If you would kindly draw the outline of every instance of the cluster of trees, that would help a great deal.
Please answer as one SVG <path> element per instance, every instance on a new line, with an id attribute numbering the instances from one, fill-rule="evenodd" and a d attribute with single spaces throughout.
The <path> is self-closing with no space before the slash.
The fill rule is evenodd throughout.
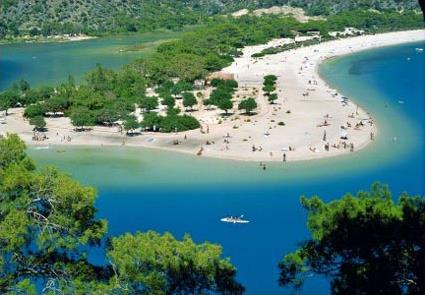
<path id="1" fill-rule="evenodd" d="M 183 115 L 179 115 L 181 111 L 180 109 L 176 107 L 176 98 L 183 99 L 183 106 L 192 110 L 193 106 L 197 104 L 197 100 L 193 93 L 193 83 L 183 80 L 179 81 L 175 84 L 172 80 L 167 80 L 159 85 L 156 90 L 161 101 L 161 104 L 167 107 L 167 111 L 165 116 L 162 116 L 155 112 L 150 112 L 150 109 L 147 109 L 148 112 L 144 114 L 144 119 L 141 123 L 141 127 L 147 130 L 153 131 L 170 132 L 177 132 L 190 130 L 200 128 L 200 123 L 193 117 L 185 114 Z M 152 101 L 158 98 L 150 98 Z"/>
<path id="2" fill-rule="evenodd" d="M 79 130 L 84 130 L 92 126 L 99 125 L 110 126 L 114 124 L 123 124 L 126 131 L 132 131 L 141 127 L 146 129 L 164 132 L 183 131 L 199 128 L 200 124 L 194 117 L 187 115 L 180 115 L 180 110 L 175 107 L 175 95 L 183 94 L 183 103 L 185 107 L 191 108 L 198 102 L 191 91 L 193 87 L 191 83 L 182 81 L 175 84 L 171 81 L 164 82 L 158 89 L 162 104 L 166 105 L 168 110 L 166 116 L 160 116 L 152 111 L 158 108 L 159 102 L 157 97 L 146 96 L 147 80 L 132 67 L 125 67 L 120 71 L 112 71 L 99 65 L 86 75 L 86 83 L 77 86 L 71 77 L 65 82 L 55 88 L 49 87 L 41 87 L 33 90 L 26 81 L 21 81 L 0 94 L 0 111 L 17 106 L 26 106 L 24 115 L 37 130 L 42 131 L 46 125 L 44 117 L 49 116 L 66 116 L 70 118 L 73 125 Z M 139 124 L 133 114 L 138 106 L 144 111 L 146 119 Z"/>
<path id="3" fill-rule="evenodd" d="M 25 80 L 21 80 L 14 83 L 6 90 L 0 93 L 0 110 L 7 112 L 8 109 L 16 106 L 28 104 L 36 102 L 41 98 L 49 98 L 53 94 L 54 90 L 52 87 L 46 86 L 40 87 L 36 89 L 32 89 L 29 83 Z"/>
<path id="4" fill-rule="evenodd" d="M 276 15 L 264 15 L 260 17 L 246 15 L 238 18 L 226 17 L 217 17 L 208 20 L 207 25 L 201 26 L 193 31 L 184 34 L 180 39 L 167 42 L 161 44 L 151 58 L 137 61 L 134 65 L 153 81 L 160 83 L 172 77 L 177 77 L 183 80 L 191 81 L 203 77 L 209 72 L 216 71 L 231 64 L 234 58 L 241 54 L 241 49 L 245 46 L 266 43 L 274 38 L 294 37 L 296 33 L 306 34 L 312 31 L 319 31 L 323 40 L 332 39 L 328 32 L 337 31 L 342 31 L 347 27 L 355 27 L 369 33 L 406 29 L 421 28 L 423 24 L 421 15 L 411 9 L 400 12 L 390 11 L 350 10 L 337 14 L 331 15 L 325 20 L 311 20 L 302 24 L 291 17 L 284 17 Z M 307 41 L 301 45 L 309 45 L 319 40 Z M 279 51 L 288 49 L 285 47 L 276 49 Z M 289 45 L 295 47 L 302 44 Z"/>
<path id="5" fill-rule="evenodd" d="M 179 108 L 172 108 L 168 109 L 165 116 L 160 115 L 156 112 L 148 112 L 144 114 L 143 122 L 138 123 L 135 117 L 131 117 L 125 121 L 124 126 L 128 134 L 133 132 L 139 128 L 150 131 L 167 133 L 174 132 L 179 132 L 196 129 L 200 127 L 200 124 L 198 120 L 192 116 L 184 114 L 179 116 L 180 110 Z"/>
<path id="6" fill-rule="evenodd" d="M 263 85 L 263 89 L 262 89 L 265 93 L 265 94 L 268 98 L 269 103 L 272 104 L 276 101 L 278 97 L 277 93 L 275 93 L 276 87 L 277 76 L 273 75 L 266 75 L 264 78 Z"/>
<path id="7" fill-rule="evenodd" d="M 162 100 L 162 104 L 165 105 L 169 108 L 173 108 L 175 105 L 175 97 L 186 97 L 185 102 L 186 100 L 186 107 L 192 107 L 197 103 L 193 101 L 191 95 L 188 93 L 192 93 L 193 89 L 193 84 L 186 80 L 179 80 L 176 84 L 171 80 L 166 80 L 162 82 L 156 90 Z"/>
<path id="8" fill-rule="evenodd" d="M 136 104 L 145 98 L 146 82 L 138 73 L 129 67 L 117 72 L 102 67 L 99 64 L 96 69 L 86 75 L 86 83 L 82 85 L 76 85 L 71 77 L 65 82 L 58 86 L 46 97 L 39 96 L 36 101 L 29 104 L 26 102 L 21 104 L 26 106 L 24 115 L 30 119 L 35 117 L 60 114 L 70 117 L 73 125 L 81 129 L 96 125 L 111 125 L 120 120 L 124 121 L 135 109 Z"/>
<path id="9" fill-rule="evenodd" d="M 209 99 L 204 100 L 204 105 L 212 105 L 216 106 L 227 114 L 229 110 L 233 109 L 233 103 L 232 99 L 235 92 L 239 84 L 234 80 L 230 80 L 214 79 L 211 81 L 211 85 L 215 88 L 210 95 Z"/>
<path id="10" fill-rule="evenodd" d="M 15 134 L 0 138 L 0 294 L 13 294 L 61 293 L 68 294 L 243 294 L 245 288 L 236 281 L 236 269 L 227 258 L 222 258 L 222 247 L 208 242 L 197 244 L 186 234 L 182 240 L 176 240 L 170 233 L 161 234 L 151 231 L 112 237 L 107 235 L 107 220 L 96 218 L 96 191 L 92 188 L 82 186 L 67 175 L 53 168 L 36 169 L 34 162 L 27 156 L 24 143 Z M 425 278 L 423 264 L 425 257 L 425 198 L 420 196 L 409 196 L 404 192 L 396 202 L 386 186 L 375 183 L 369 192 L 363 190 L 355 195 L 348 194 L 340 199 L 326 203 L 318 197 L 301 198 L 301 203 L 308 213 L 307 225 L 311 233 L 311 239 L 304 241 L 297 250 L 284 256 L 279 265 L 280 271 L 279 282 L 282 286 L 301 288 L 304 281 L 314 274 L 329 277 L 331 284 L 331 294 L 394 294 L 419 295 L 425 292 Z M 87 259 L 89 251 L 102 249 L 107 263 L 96 265 Z"/>
<path id="11" fill-rule="evenodd" d="M 243 294 L 244 288 L 235 279 L 236 269 L 227 258 L 222 258 L 222 249 L 219 245 L 208 243 L 195 244 L 188 234 L 178 241 L 169 233 L 159 234 L 152 231 L 112 237 L 107 236 L 107 220 L 96 218 L 96 192 L 94 188 L 82 186 L 67 175 L 51 167 L 38 170 L 32 160 L 26 155 L 24 143 L 15 134 L 0 138 L 0 293 L 5 294 L 193 294 Z M 95 265 L 87 259 L 88 252 L 96 249 L 105 249 L 104 265 Z"/>
<path id="12" fill-rule="evenodd" d="M 5 112 L 6 117 L 8 114 L 8 110 L 13 107 L 28 105 L 35 103 L 41 99 L 47 99 L 51 98 L 54 93 L 54 88 L 47 86 L 40 87 L 36 89 L 32 89 L 27 81 L 21 80 L 15 83 L 8 89 L 0 93 L 0 111 Z M 45 114 L 38 111 L 32 110 L 35 111 L 30 120 L 31 125 L 34 125 L 37 130 L 41 131 L 45 128 L 46 124 L 43 115 Z M 55 101 L 53 101 L 47 105 L 46 104 L 47 109 L 54 108 Z"/>

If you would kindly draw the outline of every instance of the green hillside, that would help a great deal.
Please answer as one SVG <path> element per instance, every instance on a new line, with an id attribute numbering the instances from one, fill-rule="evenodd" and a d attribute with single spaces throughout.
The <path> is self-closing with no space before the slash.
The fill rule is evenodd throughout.
<path id="1" fill-rule="evenodd" d="M 417 0 L 186 0 L 180 1 L 172 0 L 43 0 L 0 0 L 0 39 L 8 35 L 13 36 L 28 35 L 49 35 L 71 33 L 99 34 L 103 33 L 120 32 L 151 31 L 160 28 L 177 30 L 186 25 L 192 25 L 203 23 L 206 17 L 213 15 L 231 12 L 244 8 L 253 9 L 287 4 L 305 9 L 307 13 L 312 15 L 331 14 L 336 12 L 358 8 L 365 9 L 372 8 L 380 10 L 398 10 L 406 8 L 418 8 Z"/>

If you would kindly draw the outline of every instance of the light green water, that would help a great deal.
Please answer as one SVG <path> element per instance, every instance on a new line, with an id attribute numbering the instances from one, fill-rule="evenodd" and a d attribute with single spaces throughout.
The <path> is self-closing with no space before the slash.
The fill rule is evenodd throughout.
<path id="1" fill-rule="evenodd" d="M 161 42 L 179 37 L 181 33 L 171 32 L 156 32 L 152 33 L 130 35 L 114 36 L 75 42 L 49 43 L 21 43 L 0 45 L 0 90 L 9 87 L 15 80 L 25 79 L 32 85 L 42 85 L 46 84 L 53 85 L 65 80 L 69 75 L 73 75 L 79 82 L 86 72 L 94 68 L 97 62 L 109 68 L 115 69 L 136 59 L 145 57 L 152 53 L 154 48 Z"/>

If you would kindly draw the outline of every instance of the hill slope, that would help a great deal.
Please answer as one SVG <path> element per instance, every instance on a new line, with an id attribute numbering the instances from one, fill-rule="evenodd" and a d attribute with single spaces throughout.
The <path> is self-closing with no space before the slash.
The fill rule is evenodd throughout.
<path id="1" fill-rule="evenodd" d="M 316 15 L 329 14 L 355 8 L 393 9 L 418 8 L 417 0 L 142 0 L 9 0 L 0 0 L 0 39 L 6 35 L 39 34 L 49 35 L 64 33 L 83 33 L 94 34 L 106 32 L 135 31 L 147 31 L 159 28 L 178 29 L 185 25 L 197 24 L 203 21 L 206 16 L 215 14 L 232 12 L 244 8 L 252 9 L 282 5 L 290 5 L 304 8 L 309 14 Z"/>

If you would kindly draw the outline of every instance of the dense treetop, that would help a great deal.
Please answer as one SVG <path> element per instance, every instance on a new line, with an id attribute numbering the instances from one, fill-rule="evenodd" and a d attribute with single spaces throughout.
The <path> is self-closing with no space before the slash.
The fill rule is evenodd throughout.
<path id="1" fill-rule="evenodd" d="M 84 246 L 98 246 L 106 231 L 106 221 L 96 219 L 94 204 L 96 193 L 93 188 L 83 187 L 66 175 L 52 168 L 36 171 L 33 162 L 26 157 L 25 146 L 16 135 L 11 135 L 6 138 L 0 138 L 0 272 L 0 293 L 20 289 L 20 285 L 33 279 L 47 280 L 54 277 L 65 282 L 67 278 L 76 278 L 84 277 L 92 279 L 96 277 L 94 267 L 90 267 L 85 257 Z"/>
<path id="2" fill-rule="evenodd" d="M 223 250 L 220 246 L 208 243 L 197 244 L 187 235 L 179 242 L 170 234 L 161 235 L 152 231 L 145 233 L 138 232 L 134 235 L 128 234 L 111 240 L 111 250 L 107 253 L 111 262 L 117 269 L 117 279 L 122 288 L 132 290 L 138 294 L 144 291 L 148 293 L 157 290 L 163 290 L 165 294 L 206 294 L 207 290 L 215 291 L 220 294 L 243 294 L 244 288 L 233 279 L 237 269 L 227 260 L 219 258 Z"/>

